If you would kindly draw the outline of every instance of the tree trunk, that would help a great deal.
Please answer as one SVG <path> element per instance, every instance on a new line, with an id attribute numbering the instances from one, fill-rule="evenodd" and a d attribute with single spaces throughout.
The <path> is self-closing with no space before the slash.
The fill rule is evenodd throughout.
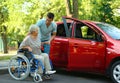
<path id="1" fill-rule="evenodd" d="M 78 0 L 73 0 L 73 16 L 74 18 L 78 18 Z"/>
<path id="2" fill-rule="evenodd" d="M 72 8 L 70 2 L 70 0 L 65 0 L 66 6 L 66 12 L 67 16 L 72 17 Z"/>
<path id="3" fill-rule="evenodd" d="M 66 5 L 66 10 L 67 16 L 71 17 L 78 18 L 78 0 L 74 0 L 70 1 L 71 0 L 65 0 L 66 2 L 65 1 Z M 72 1 L 72 6 L 71 4 Z"/>
<path id="4" fill-rule="evenodd" d="M 6 33 L 7 27 L 5 26 L 3 27 L 4 31 L 1 35 L 2 37 L 4 48 L 4 53 L 8 53 L 7 44 L 7 34 Z"/>

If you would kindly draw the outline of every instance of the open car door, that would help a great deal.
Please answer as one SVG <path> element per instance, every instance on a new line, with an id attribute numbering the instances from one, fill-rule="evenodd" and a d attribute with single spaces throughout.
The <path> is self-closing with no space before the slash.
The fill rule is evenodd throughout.
<path id="1" fill-rule="evenodd" d="M 53 40 L 51 43 L 50 52 L 50 59 L 51 59 L 54 66 L 57 67 L 63 68 L 67 68 L 68 64 L 68 57 L 69 53 L 68 55 L 69 47 L 69 41 L 68 41 L 70 37 L 70 33 L 69 28 L 71 24 L 71 22 L 67 23 L 66 21 L 67 20 L 63 18 L 63 22 L 59 23 L 57 23 L 57 35 Z"/>

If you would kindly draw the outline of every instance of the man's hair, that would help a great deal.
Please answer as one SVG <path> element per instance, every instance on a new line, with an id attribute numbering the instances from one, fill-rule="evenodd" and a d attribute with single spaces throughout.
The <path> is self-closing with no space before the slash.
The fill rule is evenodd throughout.
<path id="1" fill-rule="evenodd" d="M 50 12 L 47 14 L 47 16 L 48 18 L 53 19 L 54 19 L 54 14 Z"/>

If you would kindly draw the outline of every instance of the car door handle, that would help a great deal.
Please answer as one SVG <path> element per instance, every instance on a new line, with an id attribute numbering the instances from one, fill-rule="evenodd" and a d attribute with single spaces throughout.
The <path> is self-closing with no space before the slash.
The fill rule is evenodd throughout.
<path id="1" fill-rule="evenodd" d="M 91 45 L 96 45 L 96 42 L 95 41 L 91 41 Z"/>
<path id="2" fill-rule="evenodd" d="M 60 44 L 60 42 L 53 42 L 56 44 Z"/>
<path id="3" fill-rule="evenodd" d="M 77 48 L 78 46 L 79 45 L 75 43 L 73 46 Z"/>

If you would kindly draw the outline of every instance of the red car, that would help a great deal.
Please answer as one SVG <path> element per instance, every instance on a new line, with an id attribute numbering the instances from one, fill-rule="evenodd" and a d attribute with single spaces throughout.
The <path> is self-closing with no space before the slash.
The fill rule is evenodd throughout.
<path id="1" fill-rule="evenodd" d="M 116 27 L 109 24 L 104 23 L 100 22 L 96 22 L 83 20 L 74 19 L 76 18 L 63 17 L 63 22 L 57 22 L 57 35 L 51 43 L 50 54 L 50 58 L 52 61 L 54 67 L 57 68 L 62 68 L 71 71 L 76 71 L 89 72 L 98 73 L 110 76 L 112 80 L 116 83 L 120 83 L 120 29 L 116 28 Z"/>

